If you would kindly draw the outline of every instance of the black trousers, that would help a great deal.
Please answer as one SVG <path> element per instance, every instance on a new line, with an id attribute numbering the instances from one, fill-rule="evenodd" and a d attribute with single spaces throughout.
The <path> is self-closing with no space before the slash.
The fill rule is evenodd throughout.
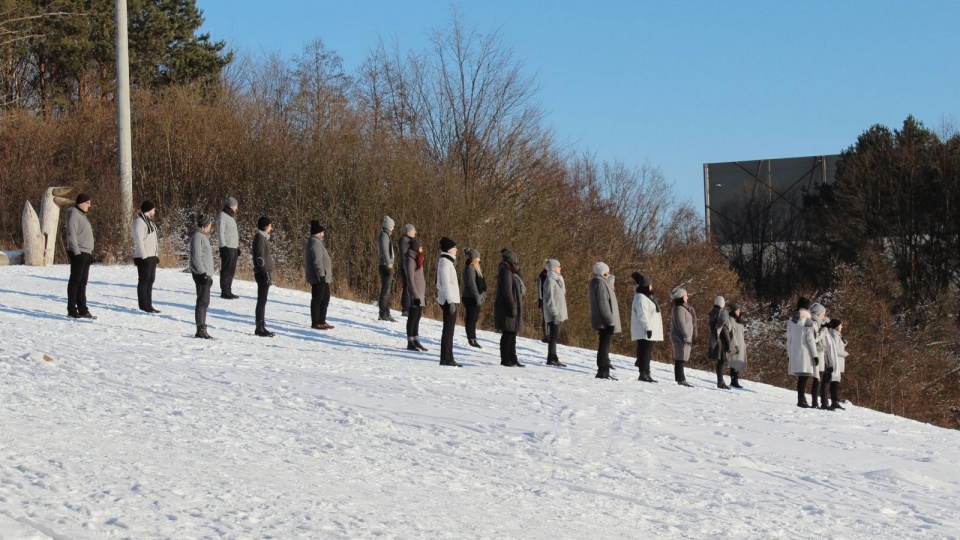
<path id="1" fill-rule="evenodd" d="M 422 306 L 411 306 L 407 309 L 408 313 L 406 324 L 406 331 L 408 338 L 417 338 L 419 335 L 419 327 L 422 314 Z"/>
<path id="2" fill-rule="evenodd" d="M 716 359 L 716 370 L 715 368 L 718 384 L 719 384 L 724 382 L 724 378 L 723 369 L 725 362 L 724 358 Z"/>
<path id="3" fill-rule="evenodd" d="M 153 308 L 152 299 L 152 290 L 155 279 L 157 266 L 159 261 L 159 257 L 148 257 L 144 258 L 133 258 L 138 271 L 138 279 L 137 292 L 139 309 L 146 310 Z"/>
<path id="4" fill-rule="evenodd" d="M 311 312 L 311 326 L 315 326 L 319 324 L 325 324 L 330 297 L 330 292 L 329 285 L 324 279 L 319 283 L 311 284 L 311 302 L 310 306 Z"/>
<path id="5" fill-rule="evenodd" d="M 390 315 L 390 298 L 393 279 L 393 271 L 386 265 L 378 265 L 378 271 L 381 283 L 380 296 L 378 301 L 380 316 L 383 317 Z"/>
<path id="6" fill-rule="evenodd" d="M 556 351 L 557 343 L 562 323 L 552 322 L 547 324 L 548 330 L 547 334 L 548 338 L 548 349 L 547 360 L 558 360 L 557 352 Z"/>
<path id="7" fill-rule="evenodd" d="M 92 255 L 88 253 L 73 254 L 68 252 L 68 256 L 70 261 L 70 276 L 68 282 L 68 314 L 75 315 L 88 311 L 86 295 L 86 289 L 89 273 L 89 269 L 92 263 Z"/>
<path id="8" fill-rule="evenodd" d="M 637 341 L 637 352 L 636 354 L 637 360 L 635 364 L 638 368 L 641 374 L 650 374 L 650 364 L 655 343 L 656 342 L 644 339 L 642 339 Z"/>
<path id="9" fill-rule="evenodd" d="M 683 361 L 675 360 L 674 366 L 675 376 L 675 382 L 680 382 L 685 381 L 684 364 L 686 363 Z"/>
<path id="10" fill-rule="evenodd" d="M 516 332 L 511 332 L 503 331 L 501 335 L 500 344 L 501 365 L 507 366 L 511 366 L 518 361 L 516 350 L 516 342 L 517 336 Z"/>
<path id="11" fill-rule="evenodd" d="M 448 302 L 441 305 L 443 314 L 442 321 L 441 352 L 441 364 L 454 363 L 453 348 L 453 341 L 456 322 L 457 308 L 457 304 Z"/>
<path id="12" fill-rule="evenodd" d="M 220 288 L 222 296 L 232 294 L 232 285 L 236 271 L 239 252 L 239 248 L 233 248 L 221 247 L 219 250 L 221 263 L 220 278 Z"/>
<path id="13" fill-rule="evenodd" d="M 260 272 L 256 272 L 254 276 L 257 284 L 257 299 L 255 311 L 255 319 L 258 326 L 265 322 L 265 307 L 267 302 L 269 289 L 271 285 L 271 278 L 269 274 Z"/>
<path id="14" fill-rule="evenodd" d="M 210 292 L 212 287 L 213 281 L 212 277 L 207 276 L 204 274 L 199 274 L 193 273 L 193 277 L 196 287 L 197 298 L 195 310 L 195 321 L 198 326 L 202 326 L 206 324 L 206 315 L 210 302 Z"/>
<path id="15" fill-rule="evenodd" d="M 615 327 L 611 325 L 604 328 L 598 331 L 599 341 L 597 355 L 598 377 L 608 377 L 611 364 L 609 354 L 610 346 Z"/>
<path id="16" fill-rule="evenodd" d="M 476 329 L 479 318 L 480 310 L 480 306 L 474 298 L 465 298 L 463 300 L 463 306 L 465 310 L 465 326 L 467 338 L 470 340 L 476 340 Z"/>
<path id="17" fill-rule="evenodd" d="M 807 381 L 809 376 L 803 375 L 797 377 L 797 383 L 798 403 L 806 403 L 806 396 L 805 394 Z"/>

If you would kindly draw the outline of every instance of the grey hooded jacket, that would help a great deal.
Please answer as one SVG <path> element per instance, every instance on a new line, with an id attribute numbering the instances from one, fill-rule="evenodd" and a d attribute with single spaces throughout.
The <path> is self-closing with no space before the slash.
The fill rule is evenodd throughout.
<path id="1" fill-rule="evenodd" d="M 395 258 L 394 247 L 391 241 L 391 237 L 389 232 L 386 228 L 382 228 L 376 238 L 376 242 L 378 253 L 378 263 L 379 265 L 392 267 Z"/>
<path id="2" fill-rule="evenodd" d="M 614 326 L 614 333 L 621 333 L 621 327 L 619 309 L 614 288 L 615 276 L 611 275 L 606 278 L 595 273 L 589 284 L 589 294 L 591 317 L 591 327 L 596 330 L 601 330 L 610 326 Z"/>
<path id="3" fill-rule="evenodd" d="M 558 324 L 568 320 L 568 315 L 565 294 L 565 282 L 562 276 L 552 271 L 548 271 L 543 288 L 543 314 L 545 322 Z"/>
<path id="4" fill-rule="evenodd" d="M 203 275 L 210 277 L 214 276 L 214 264 L 211 244 L 208 234 L 198 227 L 195 227 L 191 233 L 190 244 L 189 268 L 191 273 Z"/>
<path id="5" fill-rule="evenodd" d="M 94 237 L 91 225 L 85 213 L 75 206 L 68 208 L 65 214 L 65 237 L 67 251 L 71 254 L 76 255 L 83 253 L 91 254 L 94 248 Z"/>
<path id="6" fill-rule="evenodd" d="M 323 282 L 330 283 L 332 279 L 332 266 L 329 254 L 321 238 L 312 235 L 305 244 L 304 253 L 305 279 L 309 284 L 318 284 Z"/>

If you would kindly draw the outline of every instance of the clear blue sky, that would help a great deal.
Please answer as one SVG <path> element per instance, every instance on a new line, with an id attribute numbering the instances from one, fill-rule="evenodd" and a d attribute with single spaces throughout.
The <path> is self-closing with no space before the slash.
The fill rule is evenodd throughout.
<path id="1" fill-rule="evenodd" d="M 387 44 L 397 39 L 402 50 L 424 50 L 430 30 L 447 28 L 453 6 L 482 33 L 498 32 L 540 87 L 536 98 L 561 143 L 595 153 L 600 160 L 618 160 L 632 166 L 647 162 L 661 169 L 679 196 L 703 208 L 702 163 L 840 153 L 873 123 L 898 128 L 909 113 L 935 129 L 945 120 L 960 123 L 960 0 L 857 0 L 751 1 L 663 0 L 659 1 L 435 0 L 196 0 L 206 19 L 202 31 L 238 50 L 255 53 L 276 52 L 291 58 L 317 37 L 343 58 L 345 70 L 352 73 L 382 37 Z"/>

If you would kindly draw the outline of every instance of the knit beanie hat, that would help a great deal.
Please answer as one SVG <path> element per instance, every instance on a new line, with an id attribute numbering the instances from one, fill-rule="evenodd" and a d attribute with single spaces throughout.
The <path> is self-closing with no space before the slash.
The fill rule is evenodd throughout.
<path id="1" fill-rule="evenodd" d="M 267 226 L 272 224 L 272 220 L 266 216 L 261 216 L 257 222 L 257 228 L 262 231 L 262 230 L 266 229 Z"/>
<path id="2" fill-rule="evenodd" d="M 841 324 L 842 326 L 842 322 L 840 319 L 834 318 L 835 319 L 830 319 L 824 326 L 831 329 L 838 328 Z"/>
<path id="3" fill-rule="evenodd" d="M 810 309 L 811 304 L 810 300 L 805 297 L 802 296 L 798 298 L 797 304 L 797 308 L 798 310 L 803 309 Z"/>
<path id="4" fill-rule="evenodd" d="M 650 287 L 651 283 L 650 279 L 642 274 L 638 271 L 636 271 L 631 274 L 632 278 L 638 286 L 643 287 Z"/>
<path id="5" fill-rule="evenodd" d="M 474 260 L 481 258 L 480 252 L 473 248 L 465 248 L 464 253 L 467 258 L 468 262 Z"/>
<path id="6" fill-rule="evenodd" d="M 419 238 L 415 238 L 410 241 L 409 245 L 409 249 L 415 251 L 419 250 L 422 246 L 422 242 Z"/>
<path id="7" fill-rule="evenodd" d="M 91 200 L 91 196 L 85 193 L 79 193 L 76 198 L 76 204 L 78 205 Z"/>
<path id="8" fill-rule="evenodd" d="M 227 196 L 225 199 L 224 203 L 226 207 L 230 207 L 231 208 L 239 205 L 237 199 L 231 196 Z"/>
<path id="9" fill-rule="evenodd" d="M 197 216 L 196 224 L 200 229 L 204 228 L 211 224 L 215 220 L 208 214 L 202 213 Z"/>
<path id="10" fill-rule="evenodd" d="M 719 307 L 722 308 L 724 307 L 726 303 L 724 297 L 722 296 L 717 296 L 714 301 L 714 305 Z"/>
<path id="11" fill-rule="evenodd" d="M 325 231 L 325 227 L 320 224 L 319 220 L 312 220 L 310 224 L 310 235 L 312 236 Z"/>
<path id="12" fill-rule="evenodd" d="M 441 252 L 447 252 L 451 249 L 457 246 L 456 242 L 445 236 L 441 238 L 439 243 Z"/>
<path id="13" fill-rule="evenodd" d="M 819 303 L 815 303 L 811 305 L 809 309 L 812 314 L 821 315 L 825 313 L 826 312 L 826 308 L 820 304 Z"/>
<path id="14" fill-rule="evenodd" d="M 727 305 L 727 307 L 730 313 L 733 313 L 738 310 L 742 310 L 738 303 L 734 302 L 732 302 Z"/>
<path id="15" fill-rule="evenodd" d="M 593 271 L 594 275 L 599 275 L 608 274 L 610 270 L 608 265 L 603 262 L 596 262 L 593 266 Z"/>
<path id="16" fill-rule="evenodd" d="M 407 235 L 412 231 L 416 230 L 415 226 L 412 224 L 410 224 L 409 223 L 404 225 L 403 230 L 403 235 Z"/>
<path id="17" fill-rule="evenodd" d="M 516 254 L 510 249 L 505 248 L 501 250 L 502 260 L 515 264 L 519 263 L 518 262 L 518 258 Z"/>
<path id="18" fill-rule="evenodd" d="M 546 265 L 546 269 L 551 272 L 556 268 L 561 266 L 560 262 L 558 260 L 554 259 L 547 259 Z"/>
<path id="19" fill-rule="evenodd" d="M 393 219 L 386 215 L 383 217 L 382 224 L 382 228 L 390 229 L 394 229 L 395 223 Z"/>
<path id="20" fill-rule="evenodd" d="M 156 208 L 155 204 L 152 202 L 148 200 L 142 202 L 141 207 L 141 212 L 145 214 L 146 213 Z"/>
<path id="21" fill-rule="evenodd" d="M 676 287 L 670 291 L 670 298 L 674 300 L 684 298 L 682 297 L 687 296 L 687 292 L 684 288 L 680 287 Z"/>

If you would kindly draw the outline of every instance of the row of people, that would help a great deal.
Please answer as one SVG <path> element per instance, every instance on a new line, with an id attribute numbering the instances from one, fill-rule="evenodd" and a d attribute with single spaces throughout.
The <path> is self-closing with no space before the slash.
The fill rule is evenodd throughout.
<path id="1" fill-rule="evenodd" d="M 827 309 L 819 303 L 813 303 L 805 297 L 799 297 L 796 309 L 786 324 L 786 344 L 789 362 L 788 373 L 797 378 L 798 407 L 831 410 L 843 409 L 839 400 L 839 388 L 847 357 L 846 342 L 842 337 L 843 325 L 841 319 L 831 319 L 826 316 Z M 812 379 L 812 400 L 809 404 L 806 399 L 807 382 Z M 830 404 L 827 403 L 827 392 L 829 388 Z"/>

